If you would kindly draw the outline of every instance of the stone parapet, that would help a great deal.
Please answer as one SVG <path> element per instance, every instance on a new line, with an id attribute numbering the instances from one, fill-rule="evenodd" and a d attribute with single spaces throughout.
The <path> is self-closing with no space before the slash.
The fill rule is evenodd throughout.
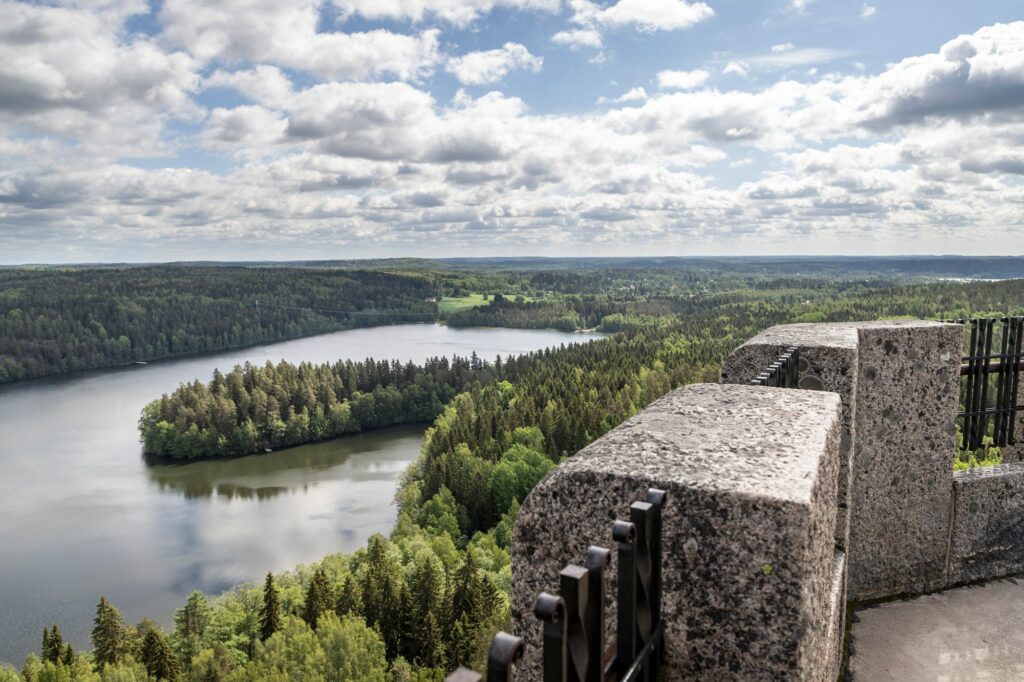
<path id="1" fill-rule="evenodd" d="M 800 346 L 801 386 L 838 393 L 843 405 L 843 435 L 840 465 L 840 515 L 836 536 L 836 544 L 847 552 L 849 598 L 859 600 L 939 588 L 945 580 L 945 553 L 952 489 L 952 462 L 955 452 L 955 421 L 959 392 L 959 370 L 963 331 L 960 325 L 913 320 L 781 325 L 764 331 L 737 349 L 723 365 L 722 382 L 746 383 L 789 345 Z"/>
<path id="2" fill-rule="evenodd" d="M 954 504 L 947 583 L 954 584 L 1024 572 L 1024 463 L 1016 462 L 954 473 Z"/>
<path id="3" fill-rule="evenodd" d="M 630 505 L 652 487 L 668 492 L 662 525 L 662 611 L 666 629 L 663 680 L 836 680 L 835 629 L 842 620 L 843 560 L 834 550 L 842 412 L 839 396 L 826 392 L 708 384 L 691 386 L 672 392 L 563 463 L 531 491 L 519 513 L 512 542 L 514 630 L 528 642 L 520 679 L 539 679 L 541 629 L 531 610 L 539 591 L 557 591 L 559 571 L 568 563 L 580 563 L 589 545 L 611 546 L 610 521 L 625 516 Z M 616 617 L 614 603 L 608 603 L 609 639 Z M 615 594 L 614 576 L 605 594 Z"/>

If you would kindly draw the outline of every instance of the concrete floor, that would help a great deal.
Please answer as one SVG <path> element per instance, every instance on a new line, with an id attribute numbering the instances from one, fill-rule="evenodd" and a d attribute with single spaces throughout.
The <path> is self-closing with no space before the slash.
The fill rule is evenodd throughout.
<path id="1" fill-rule="evenodd" d="M 1024 680 L 1024 575 L 927 595 L 906 601 L 895 601 L 861 609 L 855 612 L 850 645 L 849 678 L 855 682 L 873 682 L 885 680 L 947 682 Z"/>

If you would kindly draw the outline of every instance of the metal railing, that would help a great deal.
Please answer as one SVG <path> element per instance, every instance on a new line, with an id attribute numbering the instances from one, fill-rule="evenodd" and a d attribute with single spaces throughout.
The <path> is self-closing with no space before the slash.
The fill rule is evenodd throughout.
<path id="1" fill-rule="evenodd" d="M 750 385 L 755 385 L 788 388 L 797 388 L 799 380 L 799 346 L 790 346 L 776 361 L 771 364 L 752 381 Z"/>
<path id="2" fill-rule="evenodd" d="M 1024 405 L 1016 404 L 1024 358 L 1021 345 L 1024 338 L 1024 316 L 1015 317 L 962 319 L 951 322 L 970 325 L 969 340 L 960 373 L 963 378 L 961 390 L 961 410 L 958 414 L 962 436 L 962 449 L 972 451 L 986 446 L 986 437 L 991 437 L 991 446 L 998 447 L 1015 444 L 1017 414 L 1024 411 Z"/>
<path id="3" fill-rule="evenodd" d="M 558 596 L 543 591 L 535 602 L 534 613 L 543 623 L 542 669 L 544 682 L 652 682 L 658 679 L 660 662 L 663 652 L 664 627 L 661 616 L 661 514 L 666 498 L 665 491 L 650 489 L 645 500 L 631 504 L 629 521 L 614 521 L 611 534 L 617 545 L 618 582 L 616 639 L 611 647 L 606 648 L 604 603 L 605 573 L 611 558 L 610 549 L 592 546 L 587 551 L 584 566 L 569 564 L 561 572 Z M 515 666 L 525 654 L 525 644 L 522 638 L 500 631 L 493 641 L 489 651 L 486 676 L 461 667 L 447 677 L 445 682 L 512 682 Z"/>

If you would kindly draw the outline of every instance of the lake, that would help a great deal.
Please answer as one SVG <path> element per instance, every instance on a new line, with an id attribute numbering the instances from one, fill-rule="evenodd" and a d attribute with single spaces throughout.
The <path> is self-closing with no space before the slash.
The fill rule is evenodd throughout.
<path id="1" fill-rule="evenodd" d="M 143 462 L 136 424 L 143 405 L 189 380 L 208 380 L 214 368 L 228 369 L 241 362 L 361 360 L 367 357 L 421 361 L 430 356 L 476 353 L 489 359 L 602 336 L 598 334 L 571 334 L 547 330 L 453 329 L 438 325 L 398 325 L 346 331 L 228 352 L 0 387 L 0 661 L 20 666 L 27 652 L 39 649 L 42 629 L 55 622 L 76 649 L 87 649 L 97 598 L 105 594 L 133 624 L 148 616 L 168 627 L 187 595 L 196 588 L 212 595 L 240 582 L 258 580 L 269 570 L 284 570 L 338 551 L 349 552 L 363 545 L 372 533 L 389 533 L 395 518 L 393 496 L 399 475 L 418 454 L 424 425 L 395 427 L 267 454 L 240 458 L 151 466 Z"/>

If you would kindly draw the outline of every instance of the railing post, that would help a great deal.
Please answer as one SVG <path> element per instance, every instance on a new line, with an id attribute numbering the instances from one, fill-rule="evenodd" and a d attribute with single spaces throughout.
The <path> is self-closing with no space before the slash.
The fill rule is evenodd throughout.
<path id="1" fill-rule="evenodd" d="M 613 535 L 618 547 L 618 596 L 617 600 L 618 614 L 615 663 L 618 675 L 623 678 L 631 665 L 637 651 L 636 641 L 637 617 L 636 555 L 637 531 L 635 523 L 624 521 L 616 521 L 613 526 Z"/>
<path id="2" fill-rule="evenodd" d="M 586 568 L 575 565 L 569 565 L 562 570 L 560 576 L 560 595 L 565 605 L 565 623 L 567 663 L 567 682 L 587 682 L 590 657 L 589 649 L 590 643 L 587 630 L 586 618 L 589 606 L 589 573 Z"/>
<path id="3" fill-rule="evenodd" d="M 667 495 L 665 491 L 651 488 L 647 493 L 646 500 L 651 506 L 648 512 L 647 525 L 646 552 L 649 568 L 648 593 L 650 601 L 651 623 L 652 631 L 650 637 L 661 637 L 657 631 L 662 622 L 661 613 L 662 586 L 661 581 L 662 557 L 661 529 L 662 511 Z M 663 642 L 657 641 L 650 659 L 651 680 L 657 680 L 663 651 Z"/>
<path id="4" fill-rule="evenodd" d="M 537 599 L 534 610 L 535 614 L 543 623 L 543 676 L 544 682 L 566 682 L 567 678 L 566 631 L 566 613 L 565 604 L 562 598 L 542 591 Z"/>
<path id="5" fill-rule="evenodd" d="M 584 626 L 588 641 L 588 658 L 586 682 L 604 682 L 605 630 L 604 603 L 604 592 L 605 586 L 604 573 L 610 562 L 611 551 L 602 547 L 590 546 L 587 551 L 586 566 L 588 573 L 588 593 L 587 606 L 584 617 Z"/>

